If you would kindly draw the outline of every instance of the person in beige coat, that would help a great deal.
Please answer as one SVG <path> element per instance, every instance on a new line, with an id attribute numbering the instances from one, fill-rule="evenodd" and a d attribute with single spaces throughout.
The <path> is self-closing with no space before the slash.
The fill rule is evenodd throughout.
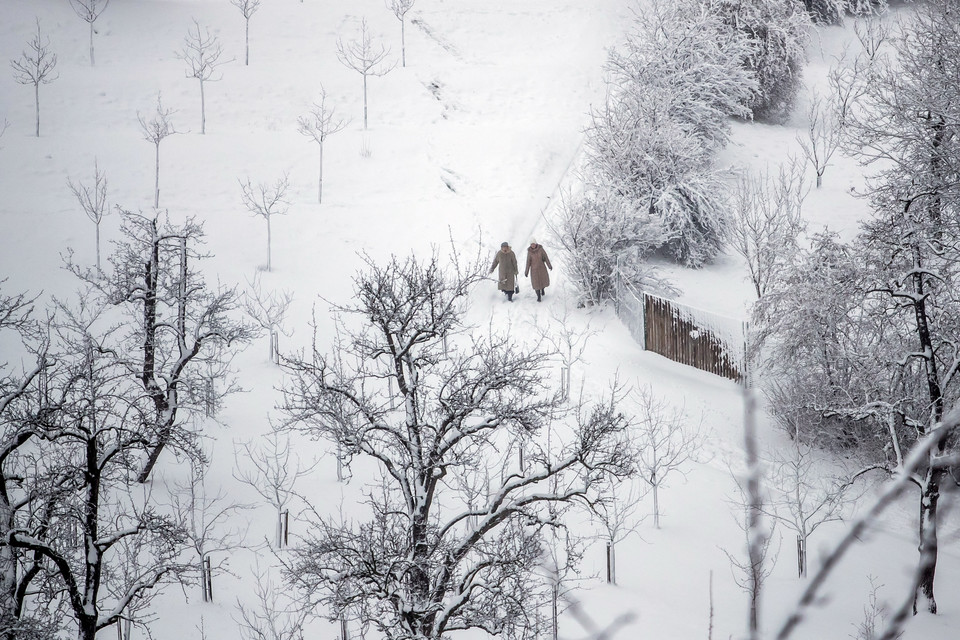
<path id="1" fill-rule="evenodd" d="M 543 247 L 537 243 L 535 239 L 531 239 L 531 243 L 527 250 L 525 276 L 529 275 L 531 279 L 531 286 L 536 291 L 538 303 L 542 300 L 545 288 L 550 284 L 549 270 L 553 269 L 552 265 Z"/>
<path id="2" fill-rule="evenodd" d="M 516 277 L 519 273 L 518 268 L 518 262 L 515 254 L 512 250 L 507 242 L 503 242 L 495 257 L 489 273 L 493 273 L 499 266 L 498 277 L 498 287 L 507 297 L 508 301 L 513 302 L 513 296 L 516 290 Z"/>

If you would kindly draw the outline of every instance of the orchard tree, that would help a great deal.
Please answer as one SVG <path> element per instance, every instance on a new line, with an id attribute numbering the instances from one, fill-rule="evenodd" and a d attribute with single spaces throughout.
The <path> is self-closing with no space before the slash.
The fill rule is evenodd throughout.
<path id="1" fill-rule="evenodd" d="M 444 269 L 437 254 L 428 261 L 391 259 L 386 265 L 369 264 L 355 279 L 356 303 L 336 310 L 364 324 L 344 324 L 344 339 L 333 345 L 329 356 L 316 349 L 284 363 L 291 377 L 283 393 L 288 428 L 339 446 L 348 458 L 371 459 L 381 471 L 381 484 L 367 496 L 368 518 L 354 522 L 314 515 L 313 527 L 287 563 L 287 578 L 331 617 L 350 609 L 389 638 L 440 638 L 459 630 L 476 629 L 531 638 L 541 632 L 536 612 L 537 576 L 530 571 L 544 553 L 543 529 L 562 525 L 551 517 L 551 508 L 591 496 L 608 478 L 629 473 L 627 420 L 618 409 L 619 395 L 561 411 L 555 397 L 545 394 L 544 353 L 519 347 L 509 336 L 479 334 L 462 325 L 467 295 L 483 277 L 480 264 Z M 493 482 L 485 499 L 464 495 L 456 488 L 473 475 Z M 516 443 L 524 442 L 524 466 L 519 466 Z"/>
<path id="2" fill-rule="evenodd" d="M 250 20 L 252 16 L 260 7 L 261 0 L 230 0 L 231 4 L 239 9 L 245 21 L 245 65 L 249 66 L 249 32 Z"/>
<path id="3" fill-rule="evenodd" d="M 12 531 L 29 525 L 34 535 L 45 538 L 50 531 L 43 516 L 57 500 L 59 492 L 44 492 L 45 486 L 36 470 L 42 457 L 36 443 L 50 436 L 61 406 L 57 393 L 49 388 L 49 382 L 56 365 L 54 357 L 50 355 L 45 329 L 32 318 L 34 301 L 25 294 L 10 295 L 0 291 L 0 335 L 8 345 L 19 344 L 30 355 L 32 363 L 24 369 L 16 369 L 7 365 L 0 366 L 0 542 L 0 640 L 41 639 L 40 630 L 56 628 L 56 606 L 45 597 L 48 591 L 42 587 L 46 573 L 42 559 L 34 553 L 6 544 Z"/>
<path id="4" fill-rule="evenodd" d="M 249 178 L 240 182 L 242 202 L 249 212 L 264 219 L 266 223 L 267 235 L 267 256 L 266 271 L 272 271 L 272 239 L 271 220 L 273 216 L 286 214 L 289 208 L 289 203 L 286 199 L 289 182 L 288 177 L 285 173 L 271 185 L 266 183 L 259 183 L 254 187 Z"/>
<path id="5" fill-rule="evenodd" d="M 874 216 L 864 224 L 858 247 L 870 269 L 867 290 L 899 330 L 899 340 L 893 341 L 890 358 L 897 362 L 911 401 L 903 409 L 908 424 L 921 438 L 943 421 L 945 408 L 960 396 L 960 350 L 955 339 L 960 331 L 960 213 L 960 142 L 951 130 L 960 115 L 960 89 L 955 82 L 960 45 L 957 6 L 948 0 L 936 0 L 918 7 L 915 19 L 900 23 L 891 37 L 876 49 L 865 51 L 868 62 L 859 66 L 861 73 L 846 76 L 858 87 L 856 104 L 844 120 L 845 150 L 878 169 L 869 185 Z M 920 491 L 920 576 L 916 586 L 914 609 L 937 613 L 934 585 L 938 551 L 937 532 L 941 485 L 949 480 L 949 470 L 936 463 L 936 457 L 944 455 L 953 443 L 946 437 L 939 439 L 917 481 Z"/>
<path id="6" fill-rule="evenodd" d="M 189 31 L 186 37 L 184 46 L 177 56 L 187 64 L 186 77 L 197 79 L 199 83 L 201 102 L 201 134 L 205 134 L 205 100 L 204 83 L 218 81 L 223 77 L 216 70 L 228 61 L 220 61 L 223 51 L 218 38 L 210 33 L 209 28 L 204 28 L 202 32 L 200 24 L 194 19 L 194 29 Z"/>
<path id="7" fill-rule="evenodd" d="M 805 227 L 802 211 L 802 206 L 808 192 L 804 182 L 802 169 L 796 161 L 791 160 L 781 166 L 775 174 L 767 170 L 757 173 L 741 175 L 732 194 L 732 206 L 733 212 L 729 240 L 730 247 L 745 260 L 751 282 L 758 300 L 764 295 L 786 265 L 796 258 L 799 248 L 798 240 Z"/>
<path id="8" fill-rule="evenodd" d="M 416 0 L 386 0 L 387 7 L 400 22 L 401 26 L 401 66 L 406 67 L 405 46 L 405 23 L 406 15 L 414 6 Z"/>
<path id="9" fill-rule="evenodd" d="M 110 211 L 107 202 L 107 181 L 105 173 L 100 171 L 95 159 L 94 170 L 94 180 L 92 184 L 85 184 L 81 182 L 75 184 L 68 179 L 68 187 L 75 197 L 86 215 L 95 224 L 96 244 L 96 270 L 101 271 L 101 257 L 100 226 L 104 216 Z"/>
<path id="10" fill-rule="evenodd" d="M 388 59 L 390 51 L 381 43 L 375 43 L 364 17 L 361 22 L 357 39 L 344 42 L 342 38 L 338 38 L 337 45 L 337 57 L 344 66 L 360 74 L 363 81 L 363 129 L 367 130 L 368 118 L 368 107 L 367 92 L 368 76 L 380 77 L 392 71 L 396 65 L 395 61 L 391 63 Z"/>
<path id="11" fill-rule="evenodd" d="M 637 402 L 637 410 L 633 432 L 633 441 L 637 447 L 635 458 L 637 476 L 649 485 L 652 493 L 654 526 L 660 528 L 659 490 L 664 488 L 669 477 L 683 473 L 689 463 L 698 461 L 703 447 L 703 435 L 700 426 L 689 426 L 687 417 L 681 409 L 671 408 L 664 399 L 655 397 L 650 387 L 643 387 L 633 392 Z"/>
<path id="12" fill-rule="evenodd" d="M 95 22 L 105 10 L 109 4 L 110 0 L 70 0 L 71 6 L 77 15 L 89 25 L 89 54 L 91 67 L 95 65 L 94 48 Z"/>
<path id="13" fill-rule="evenodd" d="M 832 157 L 839 148 L 841 141 L 841 129 L 836 107 L 831 101 L 824 101 L 818 94 L 814 93 L 807 111 L 807 127 L 804 135 L 797 134 L 797 139 L 803 150 L 804 156 L 816 173 L 816 187 L 820 188 L 822 184 L 822 178 L 828 166 Z"/>
<path id="14" fill-rule="evenodd" d="M 57 64 L 57 55 L 50 50 L 50 39 L 42 35 L 39 18 L 36 23 L 36 33 L 32 40 L 27 43 L 28 49 L 23 51 L 19 59 L 11 60 L 15 81 L 20 84 L 34 86 L 35 108 L 35 136 L 40 137 L 40 121 L 39 88 L 40 84 L 49 84 L 58 78 L 58 74 L 53 74 Z"/>
<path id="15" fill-rule="evenodd" d="M 301 134 L 317 143 L 319 150 L 318 204 L 322 203 L 323 183 L 323 160 L 324 144 L 327 137 L 344 129 L 348 121 L 334 116 L 334 108 L 327 103 L 327 93 L 321 84 L 319 101 L 314 102 L 309 113 L 298 118 L 298 130 Z"/>
<path id="16" fill-rule="evenodd" d="M 165 138 L 176 133 L 175 129 L 170 117 L 176 111 L 163 107 L 160 93 L 158 93 L 156 108 L 153 117 L 148 120 L 138 112 L 138 119 L 144 139 L 153 144 L 155 148 L 155 169 L 154 208 L 159 208 L 159 190 L 160 144 Z"/>
<path id="17" fill-rule="evenodd" d="M 151 411 L 142 435 L 149 440 L 144 463 L 137 476 L 138 482 L 146 482 L 162 451 L 168 446 L 191 455 L 201 455 L 197 447 L 197 434 L 184 425 L 184 418 L 202 409 L 209 415 L 225 394 L 234 391 L 229 375 L 230 352 L 249 341 L 252 329 L 235 317 L 241 303 L 235 289 L 208 286 L 202 276 L 200 264 L 205 255 L 199 252 L 203 236 L 202 226 L 190 218 L 178 226 L 159 217 L 121 211 L 123 236 L 110 260 L 112 271 L 105 279 L 71 264 L 70 269 L 82 279 L 91 284 L 107 303 L 123 308 L 131 319 L 116 347 L 129 373 L 136 377 L 150 403 Z"/>
<path id="18" fill-rule="evenodd" d="M 99 307 L 81 302 L 71 309 L 62 304 L 58 310 L 58 371 L 49 382 L 61 406 L 39 458 L 42 483 L 37 494 L 59 497 L 45 516 L 46 532 L 38 531 L 34 520 L 21 523 L 7 533 L 6 544 L 43 558 L 45 569 L 63 597 L 78 628 L 77 640 L 95 640 L 97 632 L 118 623 L 128 610 L 178 570 L 176 561 L 183 539 L 177 525 L 159 513 L 149 494 L 133 491 L 129 482 L 141 455 L 150 447 L 143 396 L 106 342 L 110 338 L 90 331 L 98 322 Z M 136 543 L 136 562 L 129 564 L 119 551 L 128 542 Z"/>

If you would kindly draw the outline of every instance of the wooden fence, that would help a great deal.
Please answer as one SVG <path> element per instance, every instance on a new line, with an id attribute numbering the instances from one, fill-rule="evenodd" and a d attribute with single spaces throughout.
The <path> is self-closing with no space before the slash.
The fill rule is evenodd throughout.
<path id="1" fill-rule="evenodd" d="M 744 321 L 712 313 L 644 292 L 637 292 L 622 288 L 619 293 L 618 314 L 628 327 L 636 340 L 647 350 L 652 351 L 679 363 L 684 364 L 745 384 L 748 378 L 746 348 L 748 324 Z"/>

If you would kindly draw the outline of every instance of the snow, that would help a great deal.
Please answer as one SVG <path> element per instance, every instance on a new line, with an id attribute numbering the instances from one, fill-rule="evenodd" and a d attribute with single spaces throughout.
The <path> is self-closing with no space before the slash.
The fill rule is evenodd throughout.
<path id="1" fill-rule="evenodd" d="M 67 179 L 91 181 L 95 158 L 107 176 L 109 201 L 132 210 L 152 210 L 153 146 L 142 138 L 136 114 L 150 115 L 159 90 L 179 132 L 160 144 L 160 205 L 176 221 L 192 216 L 206 224 L 209 281 L 243 285 L 266 262 L 265 229 L 242 205 L 238 179 L 268 183 L 289 172 L 291 211 L 273 221 L 273 271 L 262 275 L 264 288 L 293 291 L 289 339 L 281 337 L 281 352 L 310 344 L 310 313 L 315 304 L 319 347 L 325 351 L 334 335 L 327 302 L 346 303 L 363 252 L 376 260 L 453 244 L 466 255 L 492 256 L 502 239 L 522 248 L 532 235 L 551 246 L 542 220 L 578 158 L 588 109 L 605 95 L 601 69 L 607 47 L 618 43 L 629 13 L 622 0 L 419 0 L 407 18 L 407 66 L 369 81 L 370 130 L 362 130 L 361 79 L 336 61 L 336 38 L 353 38 L 361 16 L 399 57 L 399 24 L 379 0 L 268 0 L 250 20 L 250 67 L 243 66 L 243 18 L 227 0 L 142 0 L 111 3 L 96 24 L 96 67 L 89 68 L 86 27 L 62 0 L 4 0 L 0 60 L 16 59 L 39 19 L 59 59 L 59 79 L 40 88 L 41 138 L 33 137 L 33 88 L 15 84 L 9 72 L 0 74 L 0 120 L 12 123 L 0 141 L 0 273 L 7 293 L 24 289 L 67 299 L 78 286 L 61 265 L 69 249 L 79 264 L 94 262 L 94 229 L 67 189 Z M 618 588 L 602 585 L 604 543 L 594 542 L 585 559 L 585 573 L 597 576 L 582 595 L 587 612 L 601 624 L 631 610 L 637 620 L 617 638 L 705 638 L 708 626 L 708 583 L 712 571 L 715 638 L 743 637 L 747 618 L 747 597 L 734 585 L 726 552 L 743 554 L 731 471 L 743 473 L 741 391 L 735 384 L 641 350 L 611 311 L 576 311 L 560 266 L 541 306 L 524 286 L 514 305 L 506 304 L 492 283 L 474 292 L 469 321 L 508 330 L 519 341 L 535 339 L 534 324 L 548 322 L 549 310 L 569 307 L 576 321 L 599 331 L 572 372 L 574 393 L 600 394 L 615 374 L 629 384 L 646 385 L 703 422 L 709 436 L 706 460 L 662 490 L 663 528 L 654 530 L 651 518 L 617 548 Z M 910 496 L 869 530 L 827 586 L 825 600 L 801 626 L 795 638 L 845 637 L 853 633 L 869 594 L 869 575 L 884 585 L 879 599 L 899 603 L 916 559 L 915 497 Z M 267 358 L 266 335 L 236 358 L 240 384 L 247 392 L 230 398 L 216 425 L 208 425 L 213 463 L 207 486 L 222 485 L 237 502 L 258 502 L 254 492 L 233 477 L 234 445 L 268 431 L 284 378 Z M 254 562 L 276 563 L 264 546 L 231 553 L 232 575 L 217 576 L 214 603 L 200 603 L 199 590 L 169 589 L 154 603 L 156 640 L 199 638 L 201 619 L 208 640 L 236 639 L 235 602 L 251 602 Z M 733 318 L 744 318 L 752 295 L 740 258 L 725 254 L 703 270 L 664 266 L 685 303 Z M 861 167 L 837 153 L 820 189 L 811 191 L 804 207 L 811 233 L 828 226 L 849 239 L 866 213 Z M 799 150 L 806 96 L 786 126 L 734 122 L 732 143 L 720 154 L 719 164 L 734 171 L 772 167 Z M 323 459 L 314 476 L 300 487 L 323 510 L 363 518 L 361 491 L 374 472 L 370 463 L 355 462 L 350 484 L 337 483 L 334 456 L 321 442 L 299 442 L 305 457 Z M 222 81 L 206 84 L 207 134 L 200 136 L 199 87 L 175 57 L 193 17 L 221 39 L 227 59 Z M 947 637 L 960 621 L 957 528 L 942 531 L 937 587 L 942 615 L 917 617 L 905 638 Z M 324 145 L 324 204 L 316 204 L 317 146 L 298 133 L 296 121 L 318 96 L 321 82 L 338 113 L 352 122 Z M 769 633 L 779 626 L 805 584 L 795 576 L 792 540 L 784 536 L 777 565 L 762 599 L 763 626 Z M 807 83 L 823 90 L 827 70 L 852 35 L 850 27 L 822 29 L 811 47 Z M 274 511 L 263 503 L 248 525 L 252 545 L 274 537 Z M 811 569 L 845 525 L 830 522 L 811 537 Z M 787 438 L 762 420 L 762 446 L 785 447 Z M 157 483 L 171 483 L 187 472 L 168 456 Z M 115 214 L 102 224 L 104 251 L 118 235 Z M 583 631 L 568 616 L 560 627 L 563 637 L 582 637 Z M 309 637 L 335 637 L 338 628 L 318 621 Z M 303 531 L 303 521 L 292 521 L 293 534 Z"/>

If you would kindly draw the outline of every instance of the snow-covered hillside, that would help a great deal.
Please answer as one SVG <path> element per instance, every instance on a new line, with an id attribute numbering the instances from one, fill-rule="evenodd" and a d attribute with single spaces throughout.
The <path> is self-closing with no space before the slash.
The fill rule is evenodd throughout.
<path id="1" fill-rule="evenodd" d="M 647 520 L 617 550 L 619 587 L 603 585 L 603 542 L 598 540 L 585 555 L 581 600 L 599 624 L 631 611 L 636 617 L 616 638 L 707 638 L 712 574 L 713 638 L 742 637 L 747 623 L 747 597 L 735 584 L 727 554 L 744 553 L 733 475 L 742 469 L 742 393 L 738 385 L 642 351 L 610 310 L 580 311 L 564 281 L 562 257 L 553 248 L 543 221 L 578 161 L 590 107 L 604 99 L 603 61 L 629 24 L 628 2 L 614 0 L 417 0 L 406 28 L 406 66 L 369 80 L 369 127 L 363 130 L 362 79 L 337 61 L 337 38 L 353 39 L 362 17 L 399 58 L 401 26 L 380 0 L 265 0 L 250 22 L 250 65 L 243 65 L 244 18 L 228 0 L 113 0 L 96 24 L 96 67 L 88 63 L 86 26 L 64 0 L 2 0 L 0 60 L 16 59 L 39 24 L 58 57 L 58 79 L 40 87 L 41 133 L 33 137 L 33 87 L 16 84 L 10 72 L 0 73 L 0 124 L 11 123 L 0 140 L 0 274 L 5 292 L 26 290 L 67 299 L 79 286 L 62 265 L 68 250 L 78 263 L 94 263 L 94 227 L 79 208 L 66 181 L 91 181 L 95 160 L 108 177 L 108 202 L 127 210 L 153 211 L 154 147 L 143 139 L 137 114 L 149 118 L 160 92 L 177 132 L 160 144 L 160 206 L 174 221 L 194 217 L 205 226 L 209 280 L 243 286 L 266 262 L 265 223 L 244 210 L 239 181 L 271 182 L 288 173 L 290 212 L 273 220 L 273 271 L 261 273 L 264 286 L 294 294 L 283 352 L 310 345 L 310 314 L 316 309 L 318 345 L 326 349 L 334 336 L 327 306 L 348 301 L 363 256 L 447 254 L 449 243 L 465 255 L 490 259 L 504 239 L 520 251 L 534 236 L 552 252 L 555 283 L 539 306 L 524 280 L 516 303 L 507 305 L 491 280 L 473 292 L 469 322 L 508 331 L 521 345 L 535 341 L 538 326 L 554 330 L 550 317 L 569 309 L 572 325 L 597 330 L 572 376 L 587 397 L 602 392 L 616 375 L 626 384 L 647 385 L 702 424 L 708 436 L 701 458 L 664 490 L 662 529 Z M 794 638 L 845 638 L 856 633 L 875 576 L 881 598 L 899 602 L 916 561 L 913 501 L 905 501 L 854 548 L 826 589 L 828 596 Z M 226 527 L 246 531 L 247 548 L 221 554 L 234 574 L 217 576 L 213 603 L 201 603 L 199 589 L 168 588 L 153 606 L 152 635 L 158 640 L 238 638 L 236 602 L 251 602 L 255 571 L 279 564 L 263 541 L 273 536 L 274 516 L 263 504 L 234 514 Z M 207 491 L 222 490 L 239 503 L 263 502 L 235 477 L 235 445 L 266 434 L 276 416 L 283 373 L 269 361 L 266 337 L 256 341 L 233 362 L 244 393 L 232 396 L 208 432 L 212 464 Z M 752 296 L 740 259 L 726 254 L 704 270 L 667 269 L 686 303 L 743 318 Z M 794 136 L 804 124 L 805 94 L 788 126 L 735 123 L 732 142 L 719 161 L 734 170 L 773 165 L 800 151 Z M 811 229 L 828 225 L 849 238 L 866 205 L 852 195 L 863 183 L 860 168 L 839 157 L 805 204 Z M 297 442 L 299 456 L 320 464 L 297 488 L 321 511 L 359 513 L 358 502 L 373 470 L 360 466 L 349 484 L 336 482 L 334 458 L 322 442 Z M 949 638 L 960 621 L 960 533 L 954 525 L 942 534 L 938 579 L 942 615 L 920 617 L 908 629 L 907 638 Z M 221 80 L 206 84 L 206 134 L 200 135 L 200 88 L 177 56 L 193 18 L 217 36 L 225 49 Z M 763 627 L 772 632 L 792 606 L 805 582 L 796 578 L 794 539 L 784 531 L 779 557 L 763 599 Z M 347 126 L 325 142 L 323 204 L 316 203 L 319 149 L 297 131 L 297 120 L 319 96 L 321 85 Z M 828 68 L 850 37 L 849 28 L 822 29 L 811 46 L 807 85 L 824 89 Z M 831 522 L 812 537 L 811 563 L 844 527 Z M 184 478 L 186 470 L 171 456 L 162 459 L 158 485 Z M 762 443 L 768 451 L 788 446 L 786 437 L 761 419 Z M 333 639 L 340 627 L 319 619 L 305 637 Z M 116 213 L 103 220 L 104 252 L 118 236 Z M 591 632 L 565 616 L 560 636 L 581 639 Z M 586 520 L 575 525 L 582 535 L 593 532 Z"/>

